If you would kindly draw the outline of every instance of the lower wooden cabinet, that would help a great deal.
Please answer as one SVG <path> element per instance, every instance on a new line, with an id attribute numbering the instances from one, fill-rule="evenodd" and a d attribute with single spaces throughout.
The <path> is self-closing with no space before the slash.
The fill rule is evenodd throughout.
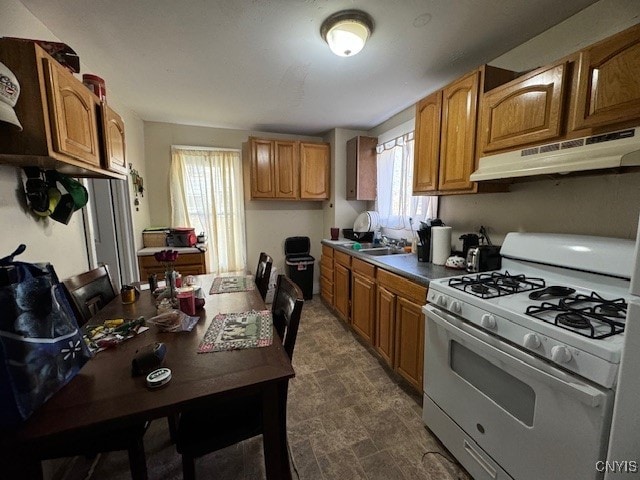
<path id="1" fill-rule="evenodd" d="M 320 277 L 321 297 L 328 305 L 333 306 L 334 304 L 334 270 L 333 249 L 325 245 L 322 245 L 322 253 L 320 263 Z"/>
<path id="2" fill-rule="evenodd" d="M 198 253 L 180 253 L 175 263 L 175 269 L 180 272 L 183 276 L 188 275 L 198 275 L 207 273 L 208 270 L 205 251 Z M 155 273 L 160 281 L 164 279 L 165 269 L 164 265 L 156 260 L 153 255 L 142 255 L 138 257 L 138 263 L 140 274 L 140 280 L 146 282 L 149 275 Z"/>
<path id="3" fill-rule="evenodd" d="M 321 263 L 321 286 L 322 298 L 333 310 L 339 318 L 348 323 L 362 339 L 371 344 L 388 365 L 418 391 L 422 390 L 423 378 L 425 318 L 421 308 L 426 302 L 427 288 L 403 277 L 329 246 L 323 244 Z"/>
<path id="4" fill-rule="evenodd" d="M 421 308 L 426 302 L 427 289 L 400 276 L 379 268 L 377 272 L 378 290 L 377 296 L 376 331 L 375 348 L 394 370 L 409 382 L 416 390 L 421 391 L 423 382 L 424 341 L 425 318 Z"/>
<path id="5" fill-rule="evenodd" d="M 335 264 L 334 273 L 334 306 L 342 320 L 348 322 L 350 317 L 350 270 L 341 264 Z"/>
<path id="6" fill-rule="evenodd" d="M 383 287 L 378 285 L 376 295 L 376 333 L 374 345 L 378 352 L 389 365 L 393 365 L 394 361 L 395 343 L 395 321 L 396 295 Z"/>
<path id="7" fill-rule="evenodd" d="M 398 297 L 396 306 L 395 335 L 395 356 L 394 363 L 396 371 L 420 391 L 423 383 L 424 351 L 424 341 L 425 319 L 421 309 L 423 306 L 402 297 Z"/>
<path id="8" fill-rule="evenodd" d="M 374 274 L 376 270 L 374 266 L 358 259 L 353 259 L 352 264 L 351 299 L 351 321 L 353 329 L 365 339 L 368 343 L 373 344 L 375 331 L 375 316 L 376 298 L 375 291 L 376 287 Z"/>

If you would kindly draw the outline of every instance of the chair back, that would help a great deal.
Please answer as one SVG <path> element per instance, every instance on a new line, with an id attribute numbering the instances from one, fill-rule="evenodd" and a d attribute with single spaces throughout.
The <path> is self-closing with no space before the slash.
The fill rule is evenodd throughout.
<path id="1" fill-rule="evenodd" d="M 275 328 L 283 343 L 284 348 L 291 360 L 292 359 L 304 300 L 301 289 L 296 284 L 283 274 L 277 276 L 277 282 L 276 289 L 272 306 L 272 315 Z"/>
<path id="2" fill-rule="evenodd" d="M 63 283 L 69 293 L 76 311 L 79 326 L 83 325 L 108 303 L 117 296 L 117 292 L 110 275 L 107 264 L 97 268 L 63 280 Z"/>
<path id="3" fill-rule="evenodd" d="M 255 283 L 258 290 L 264 302 L 268 290 L 268 286 L 272 268 L 273 260 L 271 256 L 264 252 L 261 252 L 255 276 Z"/>

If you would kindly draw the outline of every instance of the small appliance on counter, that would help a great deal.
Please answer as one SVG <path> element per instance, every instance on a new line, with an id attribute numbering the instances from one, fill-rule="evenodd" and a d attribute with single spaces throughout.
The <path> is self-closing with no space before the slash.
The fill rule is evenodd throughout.
<path id="1" fill-rule="evenodd" d="M 194 247 L 197 242 L 197 237 L 195 233 L 195 229 L 187 227 L 177 227 L 175 228 L 171 228 L 166 238 L 168 246 L 175 247 Z"/>
<path id="2" fill-rule="evenodd" d="M 474 273 L 500 269 L 501 265 L 500 246 L 493 245 L 484 226 L 480 226 L 480 232 L 484 240 L 486 238 L 487 244 L 472 246 L 468 248 L 466 256 L 466 267 L 468 272 L 472 272 Z"/>

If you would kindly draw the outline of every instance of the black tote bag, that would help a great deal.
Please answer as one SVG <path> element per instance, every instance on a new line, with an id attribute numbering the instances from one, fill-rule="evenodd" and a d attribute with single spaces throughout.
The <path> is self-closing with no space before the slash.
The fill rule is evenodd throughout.
<path id="1" fill-rule="evenodd" d="M 14 261 L 14 257 L 25 251 L 25 245 L 20 245 L 13 254 L 0 260 L 0 428 L 14 427 L 26 419 L 41 405 L 76 375 L 91 355 L 80 333 L 76 319 L 63 287 L 50 264 L 34 264 Z"/>

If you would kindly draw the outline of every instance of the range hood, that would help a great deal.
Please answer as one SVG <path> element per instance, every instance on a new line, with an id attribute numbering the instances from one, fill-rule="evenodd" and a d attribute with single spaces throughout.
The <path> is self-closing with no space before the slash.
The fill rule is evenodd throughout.
<path id="1" fill-rule="evenodd" d="M 572 172 L 633 166 L 640 166 L 640 126 L 615 132 L 569 140 L 479 158 L 479 168 L 469 177 L 473 181 L 481 181 L 513 178 L 537 175 L 558 174 L 564 174 Z"/>

